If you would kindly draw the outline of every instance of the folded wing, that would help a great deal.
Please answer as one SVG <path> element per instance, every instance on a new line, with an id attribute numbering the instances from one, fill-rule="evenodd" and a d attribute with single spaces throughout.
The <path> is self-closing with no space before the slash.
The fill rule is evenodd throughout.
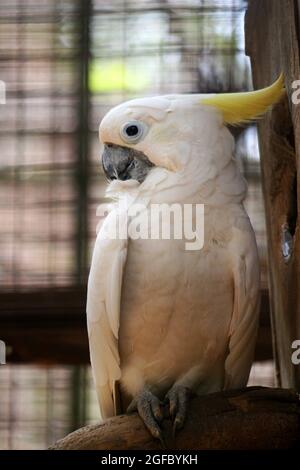
<path id="1" fill-rule="evenodd" d="M 120 318 L 120 304 L 123 272 L 127 255 L 127 240 L 112 236 L 116 221 L 116 212 L 112 211 L 106 219 L 97 237 L 93 255 L 88 284 L 87 307 L 87 320 L 91 361 L 102 420 L 116 414 L 116 383 L 120 378 L 120 362 L 118 346 L 118 334 Z"/>

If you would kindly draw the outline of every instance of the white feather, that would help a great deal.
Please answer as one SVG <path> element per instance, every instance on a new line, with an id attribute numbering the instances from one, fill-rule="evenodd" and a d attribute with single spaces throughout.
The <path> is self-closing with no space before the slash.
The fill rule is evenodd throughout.
<path id="1" fill-rule="evenodd" d="M 88 285 L 87 310 L 87 316 L 91 361 L 102 419 L 114 415 L 114 392 L 115 382 L 119 380 L 121 376 L 118 346 L 118 337 L 122 278 L 124 266 L 126 259 L 127 239 L 103 239 L 104 230 L 109 230 L 111 224 L 115 224 L 115 214 L 113 210 L 105 221 L 97 237 L 94 250 Z"/>
<path id="2" fill-rule="evenodd" d="M 120 381 L 123 390 L 133 397 L 146 384 L 162 395 L 175 383 L 185 384 L 201 394 L 228 388 L 240 387 L 246 384 L 252 360 L 258 319 L 259 289 L 259 272 L 255 238 L 251 225 L 242 205 L 246 190 L 246 185 L 233 158 L 233 138 L 223 124 L 221 114 L 212 107 L 196 104 L 194 97 L 174 96 L 158 98 L 149 98 L 126 103 L 110 111 L 101 123 L 100 130 L 101 141 L 126 146 L 121 139 L 119 130 L 129 119 L 140 119 L 146 122 L 148 131 L 144 139 L 135 145 L 136 150 L 143 152 L 156 166 L 141 185 L 131 181 L 113 183 L 110 188 L 113 197 L 128 195 L 128 200 L 147 205 L 154 203 L 205 204 L 205 242 L 202 250 L 190 252 L 185 250 L 185 240 L 129 240 L 103 240 L 98 236 L 95 247 L 89 280 L 87 310 L 91 359 L 102 417 L 112 416 L 115 412 L 114 382 Z M 113 222 L 110 215 L 104 224 L 108 225 Z"/>
<path id="3" fill-rule="evenodd" d="M 239 218 L 239 226 L 234 229 L 234 236 L 229 248 L 234 265 L 234 306 L 229 334 L 229 353 L 226 359 L 225 366 L 225 383 L 224 387 L 228 389 L 240 388 L 246 386 L 254 354 L 259 315 L 260 297 L 260 283 L 258 255 L 253 231 L 250 222 L 246 216 L 244 219 Z"/>

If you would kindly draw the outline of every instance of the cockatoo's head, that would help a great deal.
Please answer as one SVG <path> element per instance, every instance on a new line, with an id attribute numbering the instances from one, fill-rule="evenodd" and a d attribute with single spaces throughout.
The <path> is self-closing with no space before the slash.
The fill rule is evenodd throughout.
<path id="1" fill-rule="evenodd" d="M 184 170 L 196 154 L 191 150 L 197 145 L 199 158 L 204 159 L 209 159 L 210 150 L 220 137 L 220 129 L 224 130 L 226 124 L 237 125 L 253 120 L 261 115 L 280 98 L 283 92 L 283 77 L 281 76 L 272 86 L 254 92 L 211 95 L 175 95 L 138 99 L 124 103 L 110 110 L 102 120 L 99 131 L 101 141 L 104 145 L 102 160 L 104 171 L 109 179 L 127 180 L 132 179 L 143 182 L 153 167 L 160 167 L 174 172 Z"/>

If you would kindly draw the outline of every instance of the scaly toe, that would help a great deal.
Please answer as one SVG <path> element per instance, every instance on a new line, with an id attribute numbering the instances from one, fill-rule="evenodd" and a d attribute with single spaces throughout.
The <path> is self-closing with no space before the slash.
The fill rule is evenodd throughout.
<path id="1" fill-rule="evenodd" d="M 173 421 L 173 437 L 175 437 L 177 431 L 181 429 L 183 426 L 186 418 L 189 398 L 191 393 L 188 388 L 180 385 L 176 385 L 167 393 L 166 398 L 169 402 L 169 410 L 170 416 Z"/>
<path id="2" fill-rule="evenodd" d="M 165 444 L 161 429 L 158 423 L 160 423 L 163 419 L 163 414 L 162 405 L 159 399 L 154 395 L 147 389 L 145 389 L 137 395 L 130 404 L 127 410 L 128 414 L 129 413 L 137 410 L 146 427 L 154 438 L 159 439 L 163 447 L 165 447 Z"/>

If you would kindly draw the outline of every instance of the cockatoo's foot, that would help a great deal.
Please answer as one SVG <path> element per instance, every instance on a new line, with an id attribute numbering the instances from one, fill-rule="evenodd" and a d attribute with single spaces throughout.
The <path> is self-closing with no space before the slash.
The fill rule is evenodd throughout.
<path id="1" fill-rule="evenodd" d="M 153 437 L 159 439 L 164 447 L 165 447 L 162 431 L 159 425 L 163 419 L 163 405 L 157 397 L 151 393 L 149 389 L 145 388 L 134 398 L 130 404 L 127 409 L 127 413 L 131 413 L 134 411 L 138 411 L 138 413 L 147 428 L 150 432 Z"/>
<path id="2" fill-rule="evenodd" d="M 169 410 L 170 416 L 173 421 L 173 435 L 175 438 L 176 431 L 181 429 L 183 426 L 186 418 L 189 399 L 192 393 L 190 389 L 184 386 L 180 385 L 174 385 L 165 396 L 165 401 L 169 403 Z"/>

